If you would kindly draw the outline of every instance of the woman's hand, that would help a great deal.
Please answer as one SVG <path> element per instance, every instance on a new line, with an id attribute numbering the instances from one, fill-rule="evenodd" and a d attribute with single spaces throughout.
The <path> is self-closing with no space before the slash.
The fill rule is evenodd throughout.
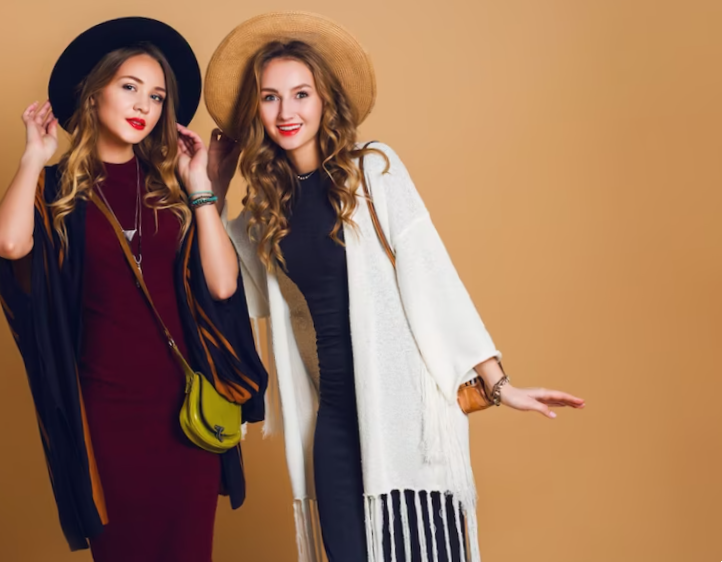
<path id="1" fill-rule="evenodd" d="M 210 140 L 209 149 L 208 174 L 211 182 L 212 189 L 217 197 L 217 207 L 220 213 L 224 206 L 227 193 L 230 183 L 237 170 L 239 157 L 241 152 L 241 144 L 235 141 L 222 133 L 220 129 L 217 128 L 212 131 Z"/>
<path id="2" fill-rule="evenodd" d="M 42 168 L 52 157 L 58 148 L 58 136 L 57 132 L 58 122 L 54 115 L 49 100 L 41 106 L 36 101 L 28 107 L 21 116 L 26 128 L 26 145 L 24 157 L 32 160 Z"/>
<path id="3" fill-rule="evenodd" d="M 550 407 L 571 407 L 577 409 L 583 408 L 585 404 L 584 400 L 564 392 L 542 388 L 516 388 L 508 382 L 500 386 L 500 394 L 501 404 L 522 411 L 536 411 L 550 418 L 556 418 L 556 413 L 552 411 Z M 490 392 L 494 385 L 505 376 L 500 363 L 496 358 L 491 358 L 476 366 L 475 371 L 483 380 L 486 388 Z"/>
<path id="4" fill-rule="evenodd" d="M 208 151 L 208 175 L 216 195 L 220 197 L 225 196 L 231 181 L 236 172 L 241 149 L 241 144 L 222 133 L 220 129 L 217 128 L 212 131 Z"/>
<path id="5" fill-rule="evenodd" d="M 556 414 L 550 407 L 571 407 L 577 409 L 585 408 L 585 400 L 564 392 L 542 388 L 517 388 L 507 384 L 501 387 L 501 403 L 504 405 L 520 411 L 536 411 L 550 418 L 555 418 Z"/>
<path id="6" fill-rule="evenodd" d="M 195 193 L 202 191 L 210 191 L 211 185 L 207 172 L 208 164 L 208 151 L 205 146 L 199 135 L 184 126 L 177 124 L 178 132 L 178 146 L 179 156 L 177 165 L 179 175 L 189 195 Z"/>

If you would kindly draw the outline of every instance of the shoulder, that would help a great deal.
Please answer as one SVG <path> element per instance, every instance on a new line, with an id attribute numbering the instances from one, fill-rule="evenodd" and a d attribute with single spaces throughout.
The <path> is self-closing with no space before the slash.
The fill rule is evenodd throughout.
<path id="1" fill-rule="evenodd" d="M 373 142 L 368 145 L 368 149 L 375 149 L 364 156 L 364 167 L 368 174 L 379 174 L 388 173 L 394 175 L 401 173 L 406 174 L 407 170 L 397 153 L 387 144 L 380 142 Z M 358 150 L 366 146 L 366 143 L 358 143 L 355 148 Z"/>
<path id="2" fill-rule="evenodd" d="M 417 218 L 429 214 L 405 166 L 396 152 L 389 145 L 379 142 L 374 142 L 368 147 L 378 150 L 365 155 L 364 168 L 371 192 L 375 202 L 388 218 L 392 238 Z"/>

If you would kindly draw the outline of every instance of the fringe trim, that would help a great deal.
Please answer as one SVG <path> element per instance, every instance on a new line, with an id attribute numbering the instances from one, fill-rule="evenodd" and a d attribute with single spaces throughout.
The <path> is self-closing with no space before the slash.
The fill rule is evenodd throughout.
<path id="1" fill-rule="evenodd" d="M 423 522 L 421 493 L 413 491 L 418 524 L 417 529 L 422 562 L 439 562 L 439 548 L 445 549 L 449 560 L 451 560 L 451 541 L 457 542 L 460 548 L 461 559 L 468 562 L 481 562 L 476 526 L 476 513 L 469 511 L 465 511 L 461 503 L 455 500 L 454 507 L 455 525 L 449 525 L 448 510 L 446 504 L 447 494 L 441 493 L 441 515 L 444 523 L 442 528 L 436 528 L 435 516 L 430 492 L 426 494 L 426 499 L 430 521 L 432 544 L 427 544 L 425 528 Z M 366 496 L 364 501 L 368 562 L 389 562 L 384 557 L 383 543 L 384 531 L 384 519 L 388 521 L 389 531 L 395 529 L 396 518 L 393 507 L 392 493 L 376 496 Z M 400 517 L 402 524 L 403 534 L 397 538 L 395 531 L 390 533 L 391 549 L 391 562 L 397 562 L 395 543 L 403 537 L 405 557 L 406 561 L 411 559 L 411 538 L 409 504 L 404 491 L 399 491 L 401 496 L 400 509 Z M 466 541 L 461 523 L 462 512 L 466 520 Z M 302 557 L 300 562 L 307 562 Z"/>
<path id="2" fill-rule="evenodd" d="M 458 536 L 464 538 L 464 535 L 462 531 L 461 516 L 463 509 L 461 505 L 458 501 L 454 501 L 454 513 L 457 535 Z M 460 556 L 461 560 L 468 560 L 467 555 L 467 551 L 468 549 L 466 544 L 468 537 L 468 532 L 465 539 L 466 540 L 460 540 Z"/>
<path id="3" fill-rule="evenodd" d="M 430 373 L 422 362 L 421 383 L 423 411 L 422 434 L 422 452 L 426 463 L 443 465 L 449 477 L 449 490 L 467 511 L 475 511 L 477 498 L 475 483 L 467 444 L 463 443 L 453 417 L 455 404 L 449 404 Z"/>
<path id="4" fill-rule="evenodd" d="M 468 559 L 472 562 L 481 562 L 481 557 L 478 538 L 477 516 L 475 510 L 465 512 L 466 519 L 467 535 L 468 544 L 467 551 L 469 555 Z"/>
<path id="5" fill-rule="evenodd" d="M 425 493 L 431 529 L 432 545 L 428 545 L 423 516 L 421 493 L 413 490 L 413 502 L 417 515 L 417 530 L 422 562 L 438 562 L 439 547 L 445 548 L 449 561 L 451 557 L 451 541 L 455 540 L 459 545 L 461 550 L 461 559 L 467 562 L 481 562 L 478 540 L 477 520 L 476 513 L 465 509 L 461 503 L 454 499 L 454 511 L 455 525 L 450 527 L 446 505 L 447 494 L 441 493 L 443 529 L 436 528 L 435 516 L 430 493 Z M 325 558 L 316 501 L 310 499 L 294 500 L 294 514 L 299 562 L 323 562 Z M 389 531 L 395 528 L 395 515 L 391 493 L 378 496 L 365 496 L 364 503 L 368 562 L 385 562 L 383 546 L 385 513 L 389 524 Z M 398 491 L 401 497 L 400 508 L 400 516 L 402 523 L 405 560 L 411 560 L 411 536 L 409 502 L 404 491 Z M 392 562 L 397 562 L 395 545 L 398 538 L 395 532 L 391 532 Z M 462 513 L 466 524 L 462 527 L 461 520 Z M 463 535 L 466 529 L 466 541 Z M 455 530 L 455 539 L 452 534 Z"/>
<path id="6" fill-rule="evenodd" d="M 428 552 L 426 539 L 425 526 L 423 525 L 417 525 L 417 531 L 420 547 L 422 561 L 428 561 Z M 415 492 L 414 494 L 416 510 L 416 514 L 423 514 L 421 505 L 420 494 Z M 419 519 L 423 524 L 423 516 Z"/>
<path id="7" fill-rule="evenodd" d="M 383 541 L 383 497 L 376 497 L 373 503 L 375 509 L 373 511 L 374 518 L 372 523 L 373 527 L 375 554 L 374 558 L 371 558 L 370 552 L 368 555 L 369 562 L 384 562 Z"/>
<path id="8" fill-rule="evenodd" d="M 410 562 L 412 557 L 410 531 L 409 511 L 405 491 L 400 491 L 400 510 L 402 519 L 405 561 Z M 423 529 L 423 525 L 420 525 L 419 528 Z"/>
<path id="9" fill-rule="evenodd" d="M 308 499 L 294 501 L 294 514 L 296 529 L 296 537 L 299 562 L 321 562 L 324 560 L 322 551 L 323 547 L 320 538 L 320 524 L 318 518 L 318 512 L 316 502 Z"/>
<path id="10" fill-rule="evenodd" d="M 374 511 L 373 507 L 374 497 L 366 497 L 364 503 L 366 534 L 367 551 L 370 559 L 376 559 L 374 528 L 373 523 L 374 519 L 373 515 Z"/>
<path id="11" fill-rule="evenodd" d="M 397 562 L 396 549 L 395 517 L 393 505 L 393 499 L 392 494 L 388 494 L 385 499 L 386 508 L 390 540 L 391 560 L 390 562 Z"/>
<path id="12" fill-rule="evenodd" d="M 438 549 L 437 532 L 435 515 L 433 507 L 433 503 L 431 494 L 427 492 L 427 506 L 429 518 L 429 525 L 431 532 L 432 542 L 431 540 L 432 555 L 434 556 L 428 558 L 433 559 L 433 562 L 439 562 L 438 557 Z"/>
<path id="13" fill-rule="evenodd" d="M 450 531 L 448 523 L 447 500 L 446 496 L 441 495 L 440 499 L 441 507 L 441 513 L 442 521 L 444 521 L 444 537 L 447 560 L 452 560 L 451 542 Z M 461 543 L 463 538 L 460 533 L 457 538 L 459 543 Z"/>

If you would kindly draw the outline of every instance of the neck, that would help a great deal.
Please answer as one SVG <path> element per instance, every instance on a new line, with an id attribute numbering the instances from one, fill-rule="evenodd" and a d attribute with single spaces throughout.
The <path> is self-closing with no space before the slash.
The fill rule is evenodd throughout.
<path id="1" fill-rule="evenodd" d="M 99 158 L 103 162 L 114 164 L 118 164 L 127 162 L 134 158 L 134 154 L 133 145 L 122 141 L 118 139 L 109 138 L 101 134 L 98 140 L 97 147 L 97 153 Z"/>
<path id="2" fill-rule="evenodd" d="M 319 149 L 316 140 L 313 141 L 286 153 L 295 171 L 299 175 L 303 175 L 311 172 L 319 168 L 320 164 L 320 158 Z"/>

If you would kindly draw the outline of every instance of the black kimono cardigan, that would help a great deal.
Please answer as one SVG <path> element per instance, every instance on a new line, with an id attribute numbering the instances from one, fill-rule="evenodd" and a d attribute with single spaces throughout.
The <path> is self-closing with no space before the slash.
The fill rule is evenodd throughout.
<path id="1" fill-rule="evenodd" d="M 82 339 L 82 291 L 86 205 L 91 204 L 80 199 L 74 211 L 66 217 L 68 244 L 65 252 L 52 225 L 48 204 L 56 199 L 61 177 L 56 165 L 46 168 L 41 176 L 35 202 L 34 248 L 28 258 L 16 262 L 0 259 L 0 302 L 25 365 L 62 529 L 72 551 L 89 547 L 87 539 L 98 536 L 107 520 L 101 485 L 97 472 L 80 390 L 77 365 Z M 213 301 L 203 275 L 195 224 L 193 223 L 178 252 L 174 275 L 181 321 L 188 351 L 187 360 L 193 369 L 204 374 L 224 396 L 242 404 L 243 422 L 258 422 L 264 418 L 264 397 L 268 376 L 256 350 L 240 273 L 237 292 L 227 301 Z M 220 455 L 223 493 L 229 496 L 233 509 L 241 506 L 245 498 L 245 483 L 240 445 Z"/>

